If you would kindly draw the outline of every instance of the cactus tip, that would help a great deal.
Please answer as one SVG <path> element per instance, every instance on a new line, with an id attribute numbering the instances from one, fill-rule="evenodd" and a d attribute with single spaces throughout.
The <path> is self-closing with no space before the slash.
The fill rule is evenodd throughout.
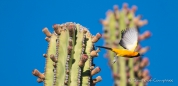
<path id="1" fill-rule="evenodd" d="M 93 37 L 92 40 L 93 43 L 97 42 L 102 36 L 100 33 L 97 33 L 96 36 Z"/>
<path id="2" fill-rule="evenodd" d="M 38 78 L 37 81 L 39 83 L 43 82 L 44 80 L 45 79 Z"/>
<path id="3" fill-rule="evenodd" d="M 101 76 L 97 76 L 99 77 L 96 77 L 96 79 L 93 79 L 93 84 L 96 84 L 98 82 L 102 81 L 102 80 Z"/>
<path id="4" fill-rule="evenodd" d="M 47 55 L 48 54 L 43 54 L 43 58 L 44 56 L 46 59 Z"/>
<path id="5" fill-rule="evenodd" d="M 47 37 L 44 39 L 48 42 L 51 40 L 49 39 L 51 38 Z"/>
<path id="6" fill-rule="evenodd" d="M 47 27 L 43 28 L 42 32 L 44 32 L 44 33 L 47 37 L 51 37 L 51 33 L 49 31 Z"/>
<path id="7" fill-rule="evenodd" d="M 42 79 L 46 78 L 45 77 L 44 74 L 42 74 L 36 69 L 35 68 L 32 72 L 33 75 Z"/>
<path id="8" fill-rule="evenodd" d="M 119 9 L 118 6 L 119 5 L 114 5 L 113 7 L 115 11 Z"/>
<path id="9" fill-rule="evenodd" d="M 131 9 L 134 14 L 137 9 L 137 6 L 135 5 L 133 5 Z"/>
<path id="10" fill-rule="evenodd" d="M 96 74 L 101 71 L 100 67 L 97 67 L 91 71 L 91 76 L 95 75 Z"/>
<path id="11" fill-rule="evenodd" d="M 98 54 L 94 49 L 92 52 L 91 50 L 90 56 L 93 57 L 97 57 L 98 55 Z"/>

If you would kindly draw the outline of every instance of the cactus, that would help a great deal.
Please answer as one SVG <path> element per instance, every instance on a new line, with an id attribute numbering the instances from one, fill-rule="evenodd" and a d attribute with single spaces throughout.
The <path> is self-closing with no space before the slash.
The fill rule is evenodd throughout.
<path id="1" fill-rule="evenodd" d="M 40 73 L 37 69 L 32 70 L 32 74 L 38 77 L 37 81 L 40 82 L 44 82 L 44 86 L 89 86 L 94 85 L 98 82 L 102 80 L 103 79 L 99 76 L 92 80 L 92 76 L 101 71 L 99 70 L 102 70 L 98 67 L 94 68 L 93 58 L 98 56 L 99 49 L 95 50 L 93 46 L 94 46 L 95 41 L 96 42 L 100 39 L 101 35 L 102 34 L 97 33 L 96 36 L 92 36 L 87 28 L 84 27 L 79 24 L 77 24 L 69 22 L 70 23 L 65 23 L 60 25 L 58 24 L 53 25 L 54 31 L 53 33 L 50 33 L 48 29 L 44 27 L 43 31 L 47 37 L 45 38 L 48 43 L 48 46 L 47 53 L 42 55 L 44 56 L 46 60 L 44 73 Z"/>
<path id="2" fill-rule="evenodd" d="M 123 7 L 120 11 L 116 5 L 114 7 L 114 11 L 109 10 L 106 15 L 107 16 L 105 20 L 100 20 L 100 21 L 103 26 L 104 32 L 103 37 L 105 40 L 105 46 L 108 47 L 112 47 L 119 48 L 123 49 L 123 47 L 119 46 L 119 41 L 121 38 L 121 31 L 127 28 L 138 28 L 138 32 L 139 30 L 139 28 L 144 25 L 147 24 L 147 20 L 141 20 L 140 21 L 141 17 L 140 15 L 136 17 L 135 16 L 135 12 L 137 8 L 138 7 L 134 6 L 130 9 L 129 10 L 127 3 L 123 4 Z M 113 86 L 142 86 L 146 85 L 146 81 L 150 79 L 150 74 L 149 76 L 148 70 L 144 69 L 148 64 L 148 58 L 143 58 L 139 57 L 133 58 L 126 58 L 120 57 L 115 64 L 111 64 L 114 58 L 115 54 L 111 51 L 107 51 L 107 54 L 104 56 L 108 57 L 109 61 L 109 64 L 112 70 L 115 83 L 114 83 L 115 85 Z M 151 36 L 149 31 L 147 31 L 138 37 L 139 41 L 143 40 Z M 139 44 L 136 50 L 142 54 L 146 53 L 149 48 L 150 47 L 146 47 L 142 48 Z M 141 80 L 143 81 L 138 81 Z"/>

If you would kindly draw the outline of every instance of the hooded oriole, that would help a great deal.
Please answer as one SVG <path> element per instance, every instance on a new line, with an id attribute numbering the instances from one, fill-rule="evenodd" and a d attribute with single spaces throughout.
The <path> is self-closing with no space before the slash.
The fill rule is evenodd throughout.
<path id="1" fill-rule="evenodd" d="M 131 29 L 127 29 L 123 31 L 121 31 L 121 39 L 119 43 L 119 45 L 123 47 L 124 48 L 126 49 L 120 49 L 105 47 L 101 46 L 97 46 L 95 47 L 104 48 L 110 50 L 116 53 L 116 57 L 115 55 L 113 63 L 115 63 L 118 57 L 126 57 L 131 58 L 140 56 L 139 52 L 136 52 L 135 50 L 138 44 L 138 30 L 135 28 L 129 28 Z"/>

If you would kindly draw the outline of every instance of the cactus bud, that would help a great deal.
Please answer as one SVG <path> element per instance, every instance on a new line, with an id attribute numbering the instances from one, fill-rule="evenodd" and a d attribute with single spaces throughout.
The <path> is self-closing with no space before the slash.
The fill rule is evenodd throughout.
<path id="1" fill-rule="evenodd" d="M 138 40 L 144 40 L 150 37 L 151 36 L 151 32 L 150 31 L 146 31 L 141 35 L 139 36 Z"/>
<path id="2" fill-rule="evenodd" d="M 98 67 L 97 67 L 91 71 L 91 76 L 92 76 L 96 74 L 102 70 Z"/>
<path id="3" fill-rule="evenodd" d="M 68 46 L 68 54 L 70 55 L 72 50 L 72 46 Z"/>
<path id="4" fill-rule="evenodd" d="M 57 66 L 57 64 L 55 63 L 53 63 L 53 67 L 56 68 Z"/>
<path id="5" fill-rule="evenodd" d="M 149 22 L 146 20 L 141 20 L 137 22 L 137 25 L 140 27 L 147 24 Z"/>
<path id="6" fill-rule="evenodd" d="M 51 40 L 49 39 L 51 38 L 47 37 L 44 39 L 48 42 Z"/>
<path id="7" fill-rule="evenodd" d="M 92 52 L 91 50 L 90 56 L 93 57 L 97 57 L 98 55 L 98 54 L 94 49 Z"/>
<path id="8" fill-rule="evenodd" d="M 51 53 L 50 57 L 52 61 L 56 63 L 57 62 L 57 58 L 52 54 Z"/>
<path id="9" fill-rule="evenodd" d="M 95 78 L 97 79 L 93 79 L 93 84 L 97 84 L 96 83 L 101 81 L 102 80 L 101 76 L 99 76 L 97 77 Z"/>
<path id="10" fill-rule="evenodd" d="M 44 79 L 45 78 L 44 74 L 40 73 L 37 69 L 34 69 L 32 72 L 33 75 L 39 78 Z"/>
<path id="11" fill-rule="evenodd" d="M 147 52 L 150 48 L 151 47 L 143 47 L 145 48 L 141 48 L 139 51 L 140 54 L 143 54 Z"/>
<path id="12" fill-rule="evenodd" d="M 83 54 L 79 63 L 79 66 L 82 67 L 83 67 L 88 58 L 89 57 L 85 54 Z"/>
<path id="13" fill-rule="evenodd" d="M 92 66 L 91 65 L 90 70 L 93 70 L 94 68 L 94 66 Z"/>
<path id="14" fill-rule="evenodd" d="M 47 37 L 51 37 L 51 33 L 49 32 L 48 28 L 45 27 L 42 31 L 43 32 L 44 32 Z"/>
<path id="15" fill-rule="evenodd" d="M 120 77 L 120 75 L 116 73 L 113 73 L 113 77 L 119 79 Z"/>
<path id="16" fill-rule="evenodd" d="M 98 52 L 100 52 L 100 48 L 96 48 L 98 49 L 96 50 L 91 51 L 90 56 L 93 57 L 97 57 L 98 56 Z"/>
<path id="17" fill-rule="evenodd" d="M 145 77 L 149 75 L 149 72 L 146 68 L 142 73 L 142 77 Z"/>
<path id="18" fill-rule="evenodd" d="M 108 26 L 108 22 L 104 20 L 100 19 L 100 23 L 105 26 Z"/>
<path id="19" fill-rule="evenodd" d="M 43 54 L 43 58 L 44 56 L 46 59 L 47 55 L 48 54 Z"/>
<path id="20" fill-rule="evenodd" d="M 71 39 L 69 41 L 69 45 L 72 46 L 72 42 L 73 43 Z"/>
<path id="21" fill-rule="evenodd" d="M 140 64 L 141 69 L 142 68 L 148 65 L 149 61 L 148 62 L 148 58 L 143 58 Z"/>
<path id="22" fill-rule="evenodd" d="M 43 82 L 44 80 L 45 79 L 38 78 L 37 81 L 39 83 Z"/>
<path id="23" fill-rule="evenodd" d="M 96 36 L 93 37 L 92 40 L 93 43 L 97 42 L 102 36 L 100 33 L 97 33 Z"/>
<path id="24" fill-rule="evenodd" d="M 56 34 L 60 35 L 61 33 L 61 28 L 60 30 L 59 25 L 55 24 L 54 23 L 53 28 Z"/>

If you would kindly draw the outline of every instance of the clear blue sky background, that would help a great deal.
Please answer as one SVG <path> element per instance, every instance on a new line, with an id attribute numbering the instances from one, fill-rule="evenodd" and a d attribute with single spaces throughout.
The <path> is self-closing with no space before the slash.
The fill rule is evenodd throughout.
<path id="1" fill-rule="evenodd" d="M 117 4 L 120 8 L 123 2 L 128 2 L 129 6 L 136 5 L 138 6 L 138 10 L 136 14 L 142 14 L 144 19 L 148 19 L 149 24 L 143 27 L 142 27 L 141 31 L 150 30 L 152 33 L 152 37 L 147 40 L 142 42 L 142 46 L 150 46 L 151 50 L 144 55 L 150 58 L 150 65 L 147 67 L 150 71 L 152 77 L 159 80 L 168 79 L 173 79 L 173 83 L 158 83 L 150 82 L 148 86 L 174 86 L 178 85 L 178 69 L 177 64 L 178 58 L 177 54 L 178 50 L 178 22 L 178 1 L 174 0 L 117 0 L 90 0 L 86 1 L 82 0 L 44 0 L 0 0 L 0 76 L 0 80 L 1 86 L 41 86 L 44 84 L 38 84 L 36 81 L 36 77 L 32 76 L 31 72 L 35 68 L 39 69 L 40 71 L 44 71 L 44 63 L 45 59 L 41 55 L 46 52 L 47 44 L 44 40 L 45 36 L 42 32 L 42 27 L 47 27 L 52 31 L 52 24 L 68 22 L 70 21 L 79 23 L 84 26 L 88 27 L 92 34 L 96 34 L 98 32 L 102 33 L 102 25 L 97 21 L 100 19 L 105 17 L 105 13 L 108 9 L 112 9 L 113 5 Z M 113 86 L 113 81 L 110 69 L 107 64 L 107 59 L 102 56 L 105 52 L 104 50 L 99 53 L 100 57 L 96 58 L 95 61 L 96 65 L 101 67 L 102 71 L 96 75 L 101 75 L 104 80 L 96 85 L 99 86 Z M 96 45 L 103 45 L 103 40 L 100 40 Z"/>

